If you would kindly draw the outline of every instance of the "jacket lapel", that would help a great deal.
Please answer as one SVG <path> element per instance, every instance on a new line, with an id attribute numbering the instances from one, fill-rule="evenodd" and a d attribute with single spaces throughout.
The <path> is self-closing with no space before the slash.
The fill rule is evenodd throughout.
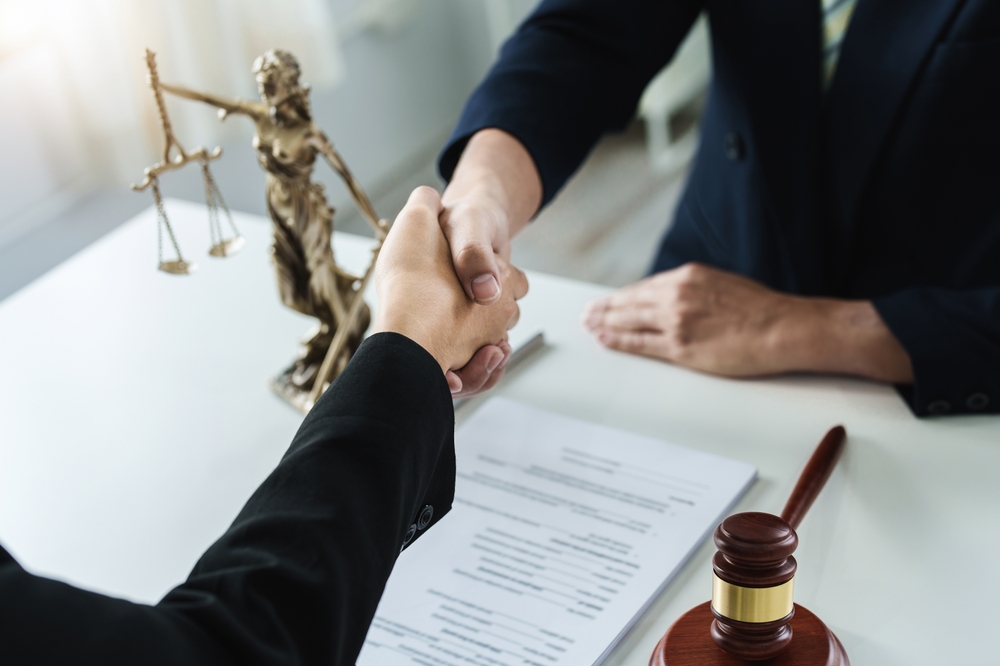
<path id="1" fill-rule="evenodd" d="M 828 93 L 825 118 L 826 200 L 838 261 L 838 286 L 842 287 L 850 270 L 856 223 L 864 190 L 902 104 L 937 40 L 956 10 L 966 0 L 859 0 L 845 37 L 834 78 Z"/>

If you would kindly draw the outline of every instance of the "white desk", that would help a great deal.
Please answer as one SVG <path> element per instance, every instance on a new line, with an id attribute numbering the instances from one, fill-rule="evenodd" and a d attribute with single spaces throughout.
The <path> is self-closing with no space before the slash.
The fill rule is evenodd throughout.
<path id="1" fill-rule="evenodd" d="M 167 203 L 185 251 L 201 265 L 194 277 L 175 277 L 155 272 L 155 219 L 149 211 L 0 304 L 0 541 L 31 570 L 119 596 L 151 602 L 184 578 L 197 557 L 227 526 L 251 492 L 278 461 L 301 418 L 267 389 L 267 379 L 287 364 L 310 321 L 278 304 L 268 257 L 269 221 L 239 214 L 236 219 L 249 242 L 241 255 L 223 260 L 209 259 L 206 216 L 200 207 L 173 201 Z M 993 630 L 1000 617 L 1000 490 L 1000 418 L 985 416 L 916 420 L 890 388 L 846 379 L 799 377 L 753 381 L 723 380 L 599 348 L 577 325 L 584 303 L 606 288 L 533 273 L 519 329 L 543 328 L 550 346 L 502 386 L 501 394 L 544 408 L 752 462 L 761 477 L 737 509 L 779 511 L 806 459 L 828 426 L 843 422 L 851 435 L 845 457 L 801 528 L 796 600 L 816 612 L 842 639 L 855 665 L 995 664 Z M 711 544 L 704 545 L 612 659 L 613 665 L 644 666 L 656 641 L 678 615 L 709 597 Z M 354 269 L 365 262 L 367 240 L 338 235 L 338 256 Z"/>

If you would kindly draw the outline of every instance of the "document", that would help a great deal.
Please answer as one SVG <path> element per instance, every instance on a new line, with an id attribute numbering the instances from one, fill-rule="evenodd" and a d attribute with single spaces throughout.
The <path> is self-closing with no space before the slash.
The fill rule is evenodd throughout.
<path id="1" fill-rule="evenodd" d="M 622 431 L 558 415 L 499 397 L 482 405 L 456 432 L 457 484 L 454 509 L 399 557 L 358 660 L 358 666 L 576 666 L 600 663 L 658 595 L 701 542 L 708 536 L 757 475 L 751 465 Z"/>

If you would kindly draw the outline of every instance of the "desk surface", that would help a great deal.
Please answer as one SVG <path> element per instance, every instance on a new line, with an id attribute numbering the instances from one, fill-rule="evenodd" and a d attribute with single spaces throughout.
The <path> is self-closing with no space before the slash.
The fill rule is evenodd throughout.
<path id="1" fill-rule="evenodd" d="M 267 389 L 267 379 L 287 365 L 310 321 L 278 304 L 268 256 L 269 222 L 254 216 L 235 216 L 248 242 L 243 254 L 223 260 L 195 257 L 201 269 L 189 278 L 155 272 L 155 217 L 147 212 L 0 304 L 0 540 L 29 570 L 111 594 L 151 603 L 184 578 L 199 555 L 225 528 L 282 454 L 302 418 Z M 761 477 L 736 509 L 779 511 L 814 445 L 831 425 L 843 422 L 851 436 L 843 460 L 801 527 L 796 600 L 822 617 L 843 641 L 855 665 L 979 664 L 994 660 L 993 628 L 1000 616 L 1000 529 L 1000 418 L 983 416 L 917 420 L 889 387 L 849 379 L 802 376 L 750 381 L 720 379 L 599 348 L 577 324 L 584 304 L 607 288 L 531 273 L 531 292 L 523 303 L 520 332 L 544 329 L 549 346 L 503 384 L 498 393 L 547 409 L 751 462 Z M 709 597 L 711 544 L 703 545 L 611 659 L 613 665 L 644 666 L 657 639 L 677 616 Z M 184 249 L 192 255 L 209 246 L 204 208 L 171 200 L 167 205 Z M 370 241 L 338 234 L 337 255 L 349 268 L 362 268 Z"/>

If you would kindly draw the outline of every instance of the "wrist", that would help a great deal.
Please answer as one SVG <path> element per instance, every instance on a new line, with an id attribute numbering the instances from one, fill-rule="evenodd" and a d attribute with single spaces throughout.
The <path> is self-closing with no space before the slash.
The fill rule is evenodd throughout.
<path id="1" fill-rule="evenodd" d="M 432 356 L 441 369 L 443 373 L 450 369 L 452 364 L 445 351 L 448 345 L 440 345 L 440 340 L 431 327 L 426 326 L 415 320 L 415 318 L 404 315 L 383 314 L 386 310 L 398 312 L 398 308 L 388 307 L 383 307 L 381 303 L 372 326 L 371 335 L 387 332 L 395 333 L 404 336 L 417 344 Z"/>
<path id="2" fill-rule="evenodd" d="M 781 332 L 779 336 L 788 352 L 788 370 L 858 375 L 872 379 L 896 383 L 911 383 L 913 379 L 912 365 L 907 353 L 882 320 L 870 301 L 864 301 L 788 296 L 789 304 L 780 326 Z"/>
<path id="3" fill-rule="evenodd" d="M 534 216 L 541 204 L 542 194 L 541 180 L 533 159 L 520 141 L 504 131 L 493 128 L 487 128 L 476 133 L 469 141 L 442 196 L 442 202 L 447 210 L 462 205 L 473 205 L 498 211 L 506 222 L 513 236 Z"/>

